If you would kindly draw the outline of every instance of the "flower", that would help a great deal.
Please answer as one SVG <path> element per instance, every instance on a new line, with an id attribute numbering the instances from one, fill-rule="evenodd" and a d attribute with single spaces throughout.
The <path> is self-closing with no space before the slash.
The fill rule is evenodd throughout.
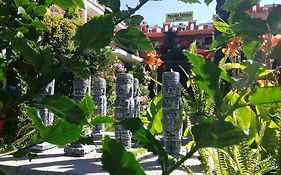
<path id="1" fill-rule="evenodd" d="M 262 44 L 261 45 L 260 50 L 266 53 L 267 53 L 273 49 L 281 40 L 281 34 L 276 34 L 278 35 L 273 36 L 270 34 L 265 34 L 260 37 L 265 39 L 264 40 Z"/>
<path id="2" fill-rule="evenodd" d="M 204 49 L 200 49 L 197 51 L 197 55 L 198 54 L 202 55 L 205 60 L 206 58 L 206 60 L 211 58 L 211 55 L 208 50 Z"/>
<path id="3" fill-rule="evenodd" d="M 222 51 L 225 55 L 230 56 L 237 57 L 239 53 L 239 50 L 238 49 L 241 42 L 241 41 L 238 37 L 234 37 L 231 42 L 227 44 L 227 48 L 223 48 Z"/>
<path id="4" fill-rule="evenodd" d="M 155 70 L 164 63 L 159 57 L 159 56 L 155 50 L 153 51 L 152 51 L 147 54 L 148 58 L 146 61 L 146 63 L 150 68 L 151 70 Z"/>

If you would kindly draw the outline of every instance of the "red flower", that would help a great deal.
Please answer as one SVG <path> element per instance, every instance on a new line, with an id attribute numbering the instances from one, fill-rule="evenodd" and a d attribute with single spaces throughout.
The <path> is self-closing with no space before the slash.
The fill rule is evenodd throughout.
<path id="1" fill-rule="evenodd" d="M 205 60 L 206 58 L 206 60 L 211 58 L 211 55 L 208 50 L 204 49 L 200 49 L 197 51 L 197 55 L 198 54 L 202 55 Z"/>
<path id="2" fill-rule="evenodd" d="M 227 48 L 223 48 L 222 51 L 225 55 L 230 56 L 237 57 L 239 53 L 239 50 L 238 49 L 240 45 L 241 41 L 238 37 L 234 37 L 231 42 L 227 44 Z"/>
<path id="3" fill-rule="evenodd" d="M 150 57 L 146 60 L 146 64 L 150 67 L 151 70 L 155 70 L 164 63 L 159 57 L 159 56 L 155 50 L 147 54 L 148 57 Z"/>

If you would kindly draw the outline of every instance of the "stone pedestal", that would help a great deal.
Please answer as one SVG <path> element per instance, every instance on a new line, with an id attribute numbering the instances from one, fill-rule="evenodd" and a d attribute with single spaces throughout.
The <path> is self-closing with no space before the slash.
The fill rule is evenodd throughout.
<path id="1" fill-rule="evenodd" d="M 37 98 L 37 105 L 36 105 L 39 110 L 39 113 L 42 119 L 44 125 L 47 126 L 52 125 L 53 123 L 54 118 L 54 114 L 44 107 L 41 103 L 41 98 Z M 55 147 L 57 146 L 52 144 L 45 142 L 38 144 L 32 147 L 33 150 L 38 151 L 44 151 L 48 149 L 50 149 Z M 42 95 L 43 97 L 48 96 L 54 95 L 55 87 L 55 80 L 54 80 L 48 84 L 45 89 L 45 90 Z"/>
<path id="2" fill-rule="evenodd" d="M 92 89 L 93 98 L 94 104 L 95 102 L 96 109 L 94 112 L 93 116 L 98 116 L 96 115 L 105 116 L 106 114 L 107 105 L 106 92 L 106 80 L 100 77 L 98 78 L 93 79 L 93 91 Z M 95 125 L 93 130 L 92 134 L 91 134 L 95 141 L 96 140 L 101 140 L 103 136 L 104 128 L 104 124 L 99 124 L 101 125 Z"/>
<path id="3" fill-rule="evenodd" d="M 116 84 L 116 92 L 115 111 L 115 117 L 117 120 L 121 120 L 126 118 L 130 118 L 134 117 L 134 107 L 133 88 L 134 80 L 133 75 L 130 74 L 120 73 L 116 75 L 117 79 Z M 127 130 L 126 130 L 119 125 L 118 124 L 115 128 L 115 136 L 116 140 L 120 141 L 123 145 L 129 149 L 131 148 L 131 140 L 132 134 Z"/>
<path id="4" fill-rule="evenodd" d="M 73 87 L 74 93 L 73 91 L 73 96 L 74 100 L 78 102 L 81 101 L 86 93 L 90 94 L 91 92 L 91 79 L 84 80 L 77 76 L 74 76 Z M 64 150 L 65 155 L 77 157 L 78 156 L 82 156 L 95 150 L 95 146 L 91 145 L 74 144 L 70 144 L 65 147 Z"/>
<path id="5" fill-rule="evenodd" d="M 182 124 L 182 114 L 181 112 L 182 108 L 182 104 L 180 94 L 181 94 L 180 83 L 180 76 L 178 72 L 164 72 L 162 78 L 162 85 L 163 83 L 162 89 L 163 99 L 162 103 L 163 107 L 162 119 L 163 129 L 163 138 L 165 150 L 166 150 L 168 154 L 175 156 L 179 155 L 181 146 Z"/>

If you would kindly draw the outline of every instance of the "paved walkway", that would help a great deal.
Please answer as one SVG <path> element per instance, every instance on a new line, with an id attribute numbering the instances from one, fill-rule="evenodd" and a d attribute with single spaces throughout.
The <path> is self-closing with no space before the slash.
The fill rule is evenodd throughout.
<path id="1" fill-rule="evenodd" d="M 93 152 L 83 157 L 70 157 L 64 156 L 63 148 L 54 148 L 43 152 L 38 154 L 38 158 L 31 161 L 31 162 L 26 158 L 14 158 L 11 156 L 0 157 L 0 170 L 6 173 L 6 175 L 59 175 L 63 174 L 72 175 L 109 175 L 106 171 L 102 170 L 102 166 L 100 161 L 101 153 Z M 161 169 L 160 165 L 157 160 L 157 157 L 149 153 L 144 153 L 137 156 L 147 175 L 161 175 Z M 190 165 L 195 172 L 196 175 L 202 174 L 199 164 L 196 154 L 193 158 L 185 162 L 185 164 Z M 172 175 L 185 175 L 186 173 L 180 170 L 177 170 L 172 173 Z"/>

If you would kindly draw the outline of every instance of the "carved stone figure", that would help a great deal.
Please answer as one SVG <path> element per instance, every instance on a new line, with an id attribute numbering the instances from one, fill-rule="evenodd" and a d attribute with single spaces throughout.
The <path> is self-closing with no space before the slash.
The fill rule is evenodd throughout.
<path id="1" fill-rule="evenodd" d="M 54 116 L 54 114 L 44 107 L 41 103 L 41 97 L 40 97 L 36 99 L 37 101 L 37 105 L 36 105 L 39 110 L 39 113 L 45 126 L 48 126 L 53 124 Z M 45 88 L 45 90 L 42 95 L 44 97 L 54 95 L 55 87 L 55 80 L 52 80 Z M 38 144 L 32 147 L 32 149 L 39 151 L 42 151 L 56 147 L 55 146 L 55 145 L 45 142 Z"/>
<path id="2" fill-rule="evenodd" d="M 115 118 L 119 120 L 121 120 L 125 118 L 132 118 L 134 115 L 134 107 L 133 88 L 134 80 L 132 75 L 130 74 L 120 73 L 116 75 L 117 79 L 116 84 L 116 96 L 115 107 Z M 119 125 L 118 124 L 115 128 L 115 138 L 119 141 L 125 146 L 130 149 L 131 147 L 131 140 L 132 134 L 127 130 L 126 130 Z"/>
<path id="3" fill-rule="evenodd" d="M 139 117 L 140 115 L 140 99 L 139 94 L 140 96 L 139 80 L 136 78 L 134 78 L 134 85 L 133 90 L 134 106 L 134 117 Z"/>
<path id="4" fill-rule="evenodd" d="M 181 111 L 182 107 L 181 96 L 180 98 L 181 93 L 180 86 L 180 76 L 178 72 L 164 72 L 162 78 L 162 82 L 163 84 L 162 89 L 163 99 L 162 103 L 163 107 L 162 120 L 163 128 L 163 132 L 164 138 L 163 136 L 165 150 L 170 154 L 173 155 L 179 155 L 181 146 L 181 142 L 182 122 L 182 115 Z"/>
<path id="5" fill-rule="evenodd" d="M 93 81 L 93 100 L 95 104 L 96 108 L 96 109 L 93 115 L 95 116 L 98 115 L 105 116 L 106 114 L 107 105 L 106 92 L 106 80 L 100 77 L 99 78 L 95 78 Z M 92 134 L 93 137 L 98 139 L 102 137 L 102 133 L 104 132 L 104 124 L 100 124 L 102 125 L 95 125 Z"/>
<path id="6" fill-rule="evenodd" d="M 74 77 L 73 84 L 73 97 L 77 102 L 81 101 L 86 93 L 90 94 L 91 92 L 91 78 L 84 80 L 79 77 L 75 75 Z M 70 144 L 64 148 L 64 151 L 65 155 L 79 157 L 77 156 L 82 156 L 91 152 L 94 151 L 95 147 L 92 145 L 74 144 Z"/>

